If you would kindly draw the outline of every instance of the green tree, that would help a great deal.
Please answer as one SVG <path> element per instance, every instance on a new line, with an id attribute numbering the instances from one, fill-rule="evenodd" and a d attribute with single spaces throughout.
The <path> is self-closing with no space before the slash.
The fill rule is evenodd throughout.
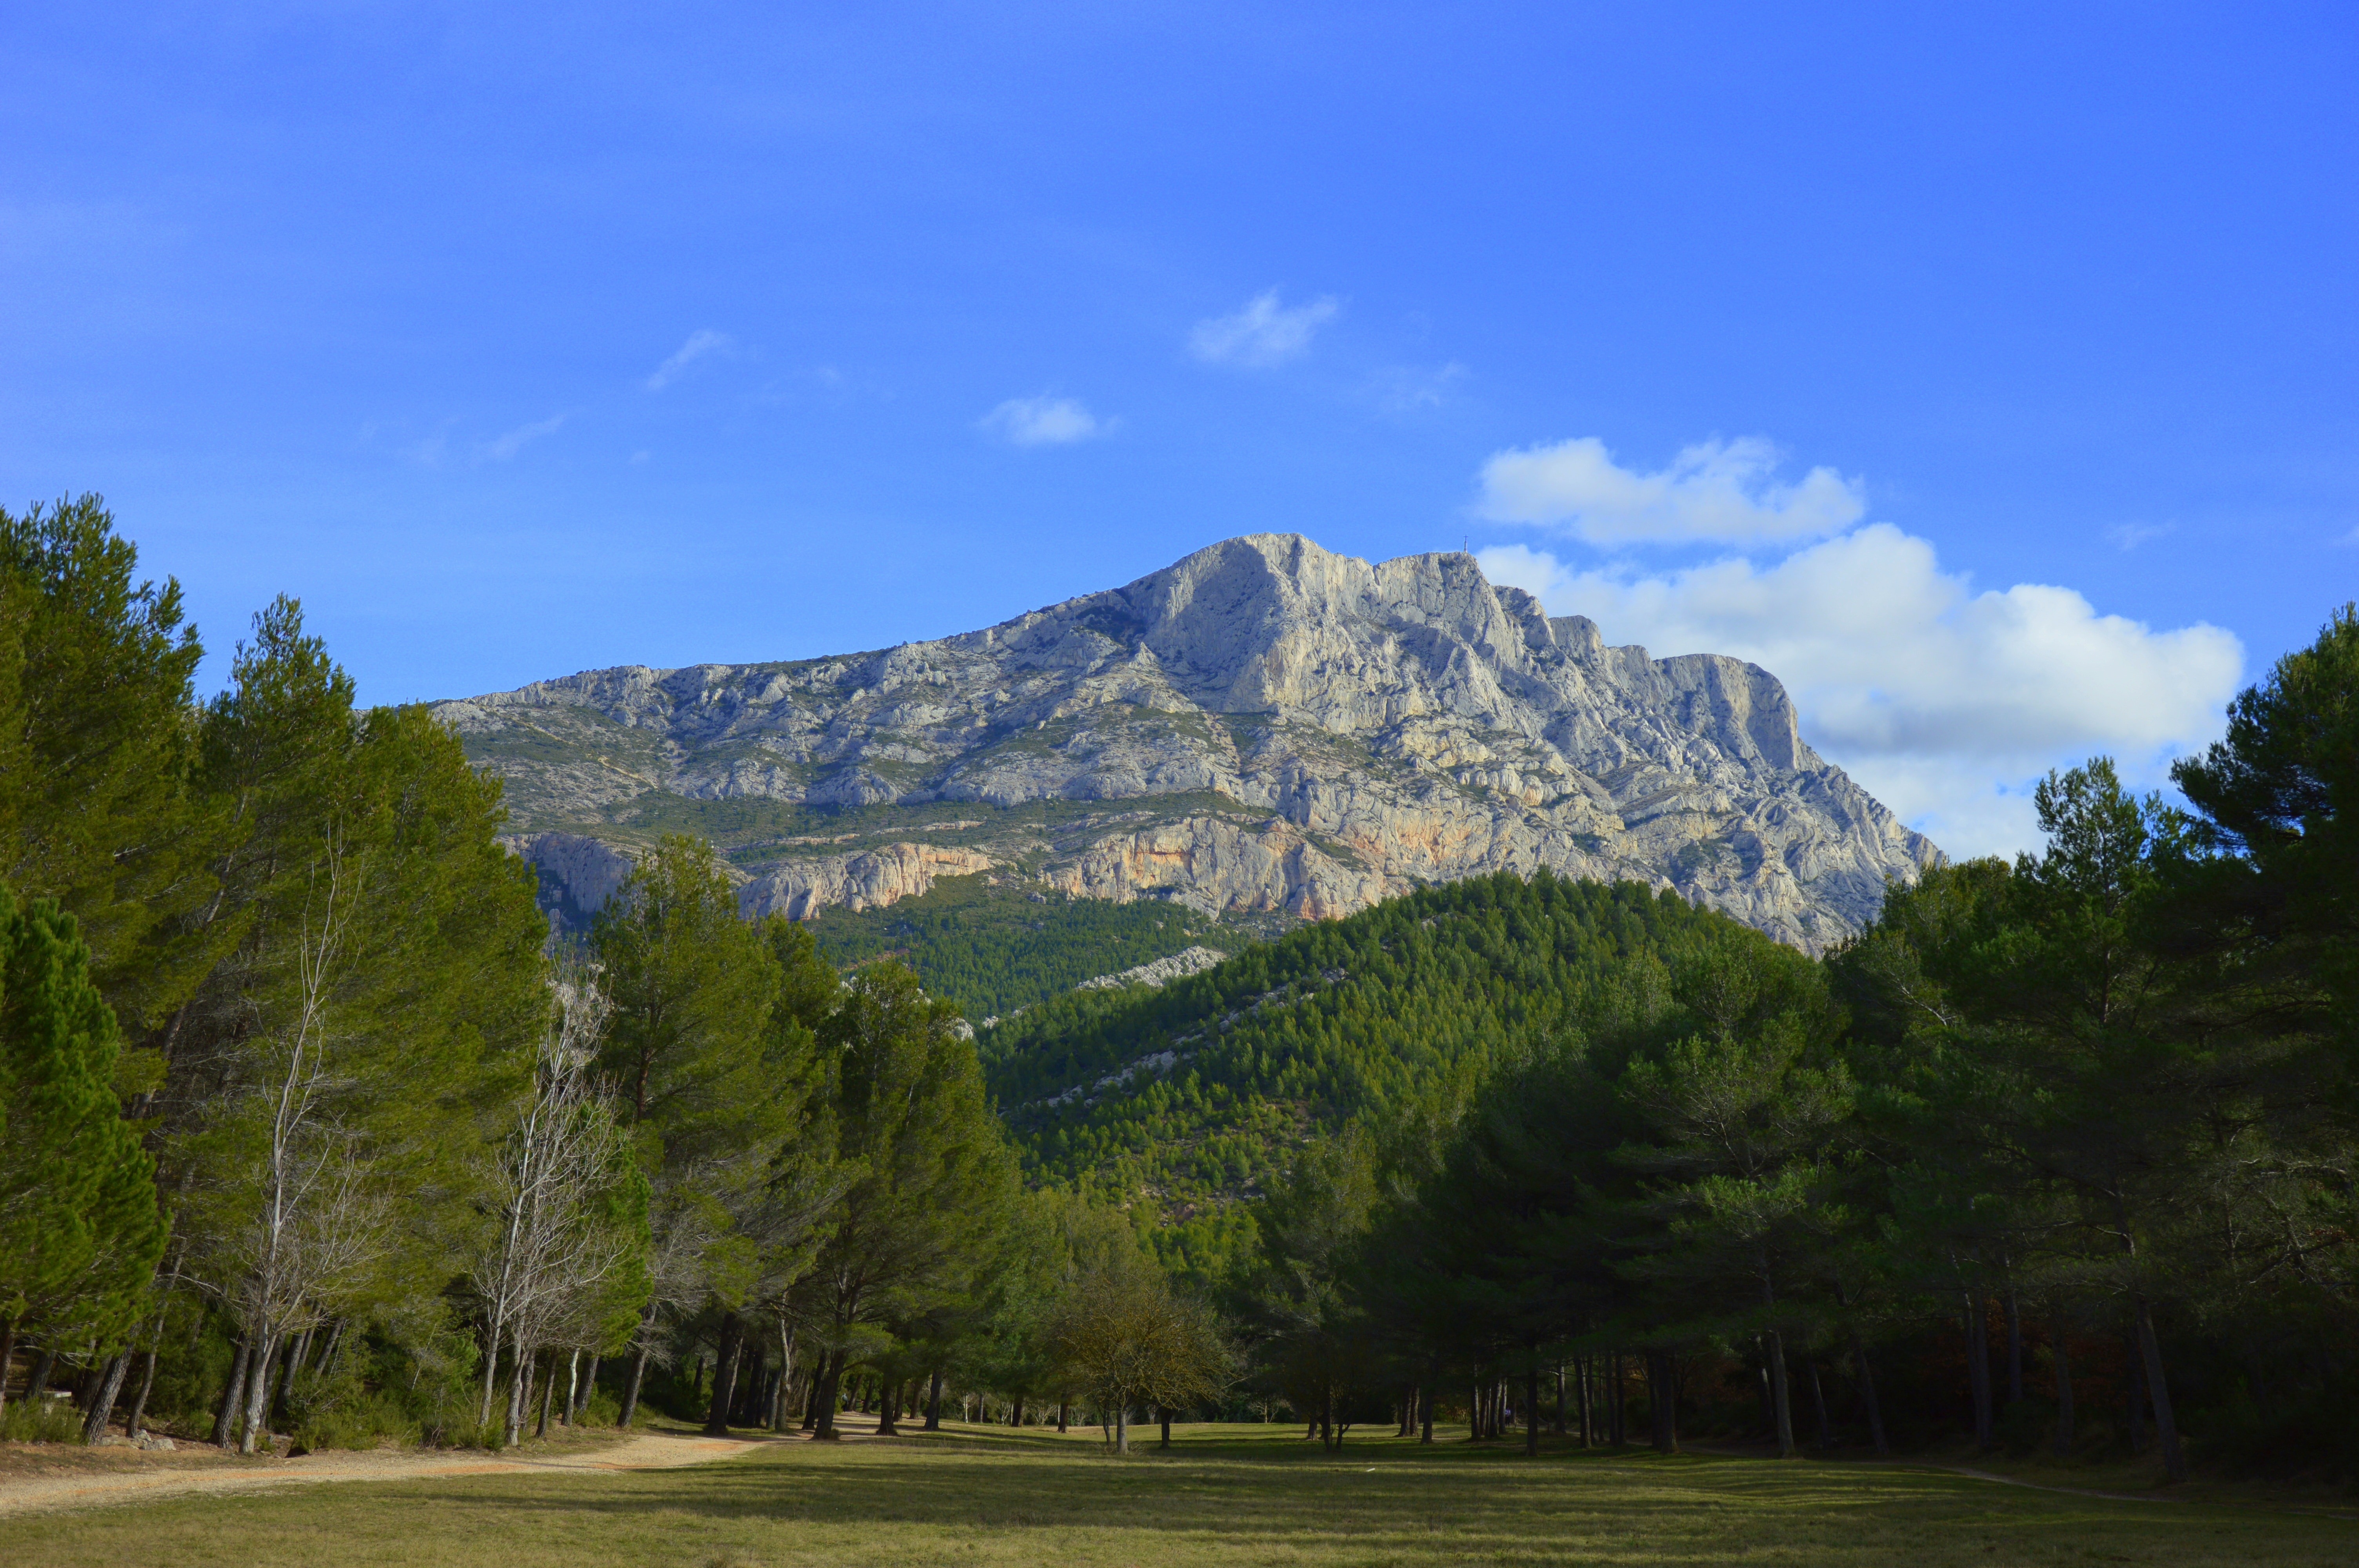
<path id="1" fill-rule="evenodd" d="M 123 1119 L 114 1083 L 120 1044 L 114 1019 L 92 979 L 90 956 L 71 916 L 46 899 L 21 903 L 0 886 L 0 1364 L 4 1366 L 20 1331 L 29 1331 L 53 1348 L 63 1342 L 110 1350 L 124 1342 L 142 1312 L 167 1234 L 156 1201 L 152 1166 L 133 1126 Z"/>
<path id="2" fill-rule="evenodd" d="M 916 1316 L 940 1299 L 970 1286 L 978 1259 L 995 1244 L 1014 1186 L 1013 1162 L 984 1093 L 974 1051 L 949 1004 L 927 997 L 908 970 L 887 961 L 865 967 L 850 979 L 840 1004 L 820 1032 L 839 1154 L 853 1173 L 833 1214 L 833 1227 L 806 1282 L 807 1313 L 822 1333 L 825 1358 L 819 1372 L 818 1435 L 832 1438 L 840 1380 L 851 1365 L 883 1349 L 885 1325 Z"/>
<path id="3" fill-rule="evenodd" d="M 203 654 L 194 628 L 184 624 L 179 583 L 137 581 L 137 555 L 97 497 L 86 495 L 15 515 L 0 508 L 0 879 L 27 896 L 54 898 L 72 916 L 90 948 L 92 978 L 128 1031 L 143 1032 L 179 1005 L 212 957 L 192 915 L 213 896 L 212 865 L 229 828 L 199 785 L 194 672 Z"/>
<path id="4" fill-rule="evenodd" d="M 666 1312 L 720 1309 L 722 1356 L 710 1422 L 725 1423 L 744 1356 L 760 1354 L 761 1339 L 744 1314 L 758 1305 L 774 1323 L 785 1358 L 792 1332 L 781 1304 L 814 1253 L 818 1230 L 843 1179 L 834 1172 L 830 1108 L 822 1102 L 817 1032 L 834 1003 L 835 982 L 804 932 L 781 919 L 751 925 L 738 918 L 734 896 L 709 842 L 677 835 L 661 840 L 595 922 L 591 939 L 614 1010 L 600 1059 L 638 1133 L 652 1183 L 653 1281 L 623 1403 L 627 1425 Z"/>
<path id="5" fill-rule="evenodd" d="M 476 1217 L 473 1157 L 527 1072 L 547 1003 L 540 948 L 547 928 L 533 903 L 531 872 L 495 842 L 503 819 L 497 783 L 473 773 L 454 738 L 418 708 L 354 712 L 349 680 L 302 627 L 299 606 L 283 600 L 264 614 L 233 666 L 233 685 L 205 714 L 206 775 L 242 836 L 219 866 L 219 892 L 203 914 L 223 953 L 176 1025 L 162 1097 L 172 1181 L 194 1249 L 190 1271 L 239 1322 L 242 1351 L 218 1433 L 250 1445 L 269 1411 L 273 1355 L 324 1321 L 370 1313 L 400 1296 L 435 1292 L 458 1271 Z"/>

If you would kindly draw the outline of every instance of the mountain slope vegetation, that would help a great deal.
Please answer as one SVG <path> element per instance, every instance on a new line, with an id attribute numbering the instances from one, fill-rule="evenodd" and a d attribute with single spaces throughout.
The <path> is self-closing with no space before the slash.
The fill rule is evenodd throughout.
<path id="1" fill-rule="evenodd" d="M 1658 1015 L 1669 1006 L 1674 969 L 1734 947 L 1769 964 L 1809 960 L 1724 916 L 1639 884 L 1575 881 L 1542 872 L 1528 881 L 1508 873 L 1432 888 L 1249 948 L 1213 970 L 1154 991 L 1089 992 L 1060 997 L 984 1033 L 986 1078 L 1035 1177 L 1145 1206 L 1161 1224 L 1151 1235 L 1168 1260 L 1212 1272 L 1251 1230 L 1240 1201 L 1263 1195 L 1305 1142 L 1358 1121 L 1393 1122 L 1455 1103 L 1513 1054 Z"/>
<path id="2" fill-rule="evenodd" d="M 924 895 L 866 910 L 826 909 L 808 925 L 822 953 L 835 966 L 847 969 L 889 957 L 916 972 L 928 989 L 978 1023 L 1048 1001 L 1096 977 L 1110 975 L 1200 946 L 1230 952 L 1252 941 L 1255 927 L 1202 914 L 1184 905 L 1157 902 L 1120 903 L 1033 890 L 976 876 L 942 880 Z"/>

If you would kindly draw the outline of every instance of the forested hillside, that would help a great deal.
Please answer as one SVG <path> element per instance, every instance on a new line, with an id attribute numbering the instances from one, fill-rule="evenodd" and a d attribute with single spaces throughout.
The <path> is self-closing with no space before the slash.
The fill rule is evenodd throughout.
<path id="1" fill-rule="evenodd" d="M 1167 1227 L 1152 1233 L 1171 1260 L 1216 1274 L 1251 1227 L 1233 1206 L 1263 1194 L 1308 1141 L 1357 1120 L 1385 1124 L 1462 1098 L 1500 1060 L 1656 1007 L 1672 963 L 1704 947 L 1729 946 L 1769 956 L 1786 949 L 1732 921 L 1639 884 L 1575 882 L 1542 873 L 1529 881 L 1506 874 L 1431 889 L 1248 949 L 1216 969 L 1155 991 L 1092 992 L 1061 997 L 986 1032 L 982 1046 L 988 1084 L 1037 1176 L 1126 1202 L 1143 1195 Z"/>
<path id="2" fill-rule="evenodd" d="M 1066 993 L 1084 980 L 1125 970 L 1200 945 L 1226 952 L 1244 946 L 1258 932 L 1288 922 L 1270 916 L 1253 922 L 1214 919 L 1181 904 L 1158 901 L 1120 903 L 1018 886 L 979 875 L 939 881 L 927 894 L 869 910 L 825 909 L 808 924 L 822 953 L 838 967 L 851 968 L 886 957 L 896 958 L 915 972 L 929 989 L 976 1022 L 1010 1014 Z"/>

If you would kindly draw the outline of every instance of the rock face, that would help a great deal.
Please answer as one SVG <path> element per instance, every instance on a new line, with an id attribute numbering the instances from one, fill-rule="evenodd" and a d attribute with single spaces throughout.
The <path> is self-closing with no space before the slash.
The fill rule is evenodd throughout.
<path id="1" fill-rule="evenodd" d="M 710 833 L 745 873 L 744 907 L 806 917 L 831 904 L 866 908 L 925 892 L 936 879 L 984 872 L 1083 897 L 1179 900 L 1207 912 L 1337 916 L 1419 884 L 1504 870 L 1638 880 L 1678 890 L 1802 948 L 1821 950 L 1872 917 L 1889 878 L 1912 879 L 1940 853 L 1799 740 L 1792 703 L 1768 671 L 1718 655 L 1650 659 L 1643 648 L 1610 646 L 1584 617 L 1549 618 L 1529 594 L 1487 582 L 1471 556 L 1452 552 L 1367 564 L 1293 535 L 1250 535 L 1214 545 L 1141 580 L 940 641 L 791 664 L 611 668 L 438 707 L 480 764 L 505 776 L 527 852 L 577 905 L 594 907 L 615 871 L 580 838 L 627 854 L 667 826 Z"/>
<path id="2" fill-rule="evenodd" d="M 1201 946 L 1192 946 L 1180 952 L 1113 974 L 1084 980 L 1073 989 L 1080 990 L 1119 989 L 1132 984 L 1158 989 L 1174 980 L 1207 971 L 1225 960 L 1226 955 Z"/>

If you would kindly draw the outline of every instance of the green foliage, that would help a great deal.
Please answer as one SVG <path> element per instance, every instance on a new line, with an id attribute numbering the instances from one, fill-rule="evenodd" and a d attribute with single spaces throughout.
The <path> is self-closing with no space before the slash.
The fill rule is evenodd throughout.
<path id="1" fill-rule="evenodd" d="M 1667 981 L 1662 957 L 1742 927 L 1636 884 L 1580 884 L 1541 873 L 1529 881 L 1508 874 L 1434 888 L 1248 949 L 1214 970 L 1150 992 L 1090 992 L 1059 998 L 987 1032 L 984 1048 L 991 1088 L 1036 1174 L 1131 1202 L 1144 1199 L 1204 1253 L 1210 1227 L 1190 1228 L 1197 1215 L 1263 1195 L 1292 1163 L 1294 1151 L 1320 1133 L 1367 1115 L 1413 1117 L 1425 1103 L 1461 1092 L 1495 1063 L 1573 1030 L 1658 1008 Z"/>
<path id="2" fill-rule="evenodd" d="M 133 1126 L 123 1119 L 114 1083 L 119 1041 L 114 1019 L 92 979 L 90 957 L 71 916 L 46 899 L 21 904 L 0 886 L 0 1316 L 51 1343 L 120 1345 L 145 1305 L 147 1287 L 166 1242 L 150 1161 Z"/>
<path id="3" fill-rule="evenodd" d="M 886 961 L 855 972 L 820 1033 L 837 1156 L 849 1178 L 830 1213 L 830 1230 L 798 1295 L 798 1313 L 816 1326 L 830 1357 L 821 1393 L 821 1432 L 832 1433 L 835 1385 L 853 1360 L 890 1357 L 890 1329 L 896 1324 L 922 1338 L 924 1319 L 978 1292 L 1001 1238 L 1014 1189 L 1014 1165 L 987 1103 L 973 1044 L 952 1027 L 957 1014 L 948 1003 L 928 997 L 907 968 Z"/>
<path id="4" fill-rule="evenodd" d="M 931 993 L 951 1002 L 972 1022 L 1007 1016 L 1071 992 L 1082 981 L 1130 968 L 1199 945 L 1227 952 L 1244 945 L 1242 933 L 1180 904 L 1145 902 L 1124 903 L 1028 891 L 980 876 L 942 880 L 925 895 L 868 911 L 826 910 L 810 926 L 829 961 L 847 968 L 891 957 L 913 970 Z"/>
<path id="5" fill-rule="evenodd" d="M 218 805 L 199 793 L 192 678 L 202 653 L 193 628 L 183 624 L 179 585 L 136 581 L 136 552 L 94 495 L 14 515 L 0 508 L 0 880 L 27 896 L 54 898 L 75 920 L 91 950 L 95 983 L 128 1029 L 143 1029 L 179 1004 L 211 957 L 188 921 L 213 894 L 209 860 L 219 852 L 224 829 Z"/>

